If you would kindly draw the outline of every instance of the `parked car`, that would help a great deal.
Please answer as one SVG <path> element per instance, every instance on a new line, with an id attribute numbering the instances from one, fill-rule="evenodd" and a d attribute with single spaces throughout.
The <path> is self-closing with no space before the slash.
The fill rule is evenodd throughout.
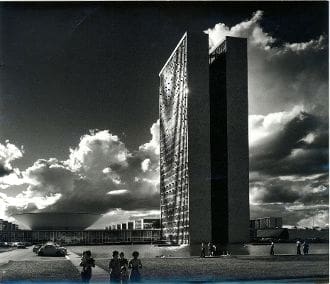
<path id="1" fill-rule="evenodd" d="M 65 254 L 64 250 L 60 247 L 54 244 L 48 243 L 44 245 L 40 247 L 40 248 L 38 251 L 38 256 L 65 256 Z"/>
<path id="2" fill-rule="evenodd" d="M 18 242 L 16 246 L 17 246 L 18 249 L 25 249 L 26 247 L 24 243 L 20 242 Z"/>
<path id="3" fill-rule="evenodd" d="M 64 254 L 65 256 L 67 253 L 67 249 L 64 247 L 57 245 L 58 249 L 60 249 Z"/>
<path id="4" fill-rule="evenodd" d="M 41 248 L 42 244 L 36 244 L 33 248 L 33 252 L 38 253 L 39 249 Z"/>

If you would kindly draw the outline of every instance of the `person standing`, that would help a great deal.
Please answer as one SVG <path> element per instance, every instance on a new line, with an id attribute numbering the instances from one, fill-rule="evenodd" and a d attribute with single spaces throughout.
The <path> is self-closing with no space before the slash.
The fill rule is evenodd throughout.
<path id="1" fill-rule="evenodd" d="M 113 283 L 120 283 L 121 281 L 121 268 L 120 261 L 118 257 L 119 254 L 118 251 L 113 251 L 113 257 L 110 261 L 109 263 L 110 275 L 110 282 Z"/>
<path id="2" fill-rule="evenodd" d="M 307 255 L 309 250 L 309 245 L 306 240 L 305 242 L 304 240 L 303 247 L 303 251 L 304 255 Z"/>
<path id="3" fill-rule="evenodd" d="M 212 256 L 212 244 L 210 241 L 208 244 L 208 255 L 211 256 Z"/>
<path id="4" fill-rule="evenodd" d="M 272 242 L 271 245 L 270 251 L 270 255 L 274 255 L 274 242 Z"/>
<path id="5" fill-rule="evenodd" d="M 134 258 L 129 261 L 129 265 L 128 266 L 130 270 L 131 268 L 130 277 L 131 278 L 129 278 L 131 282 L 140 282 L 141 280 L 141 275 L 139 269 L 143 268 L 142 267 L 142 264 L 140 259 L 138 259 L 139 253 L 136 251 L 135 250 L 132 254 L 133 257 Z"/>
<path id="6" fill-rule="evenodd" d="M 297 255 L 301 255 L 301 242 L 299 240 L 296 242 L 297 248 Z"/>
<path id="7" fill-rule="evenodd" d="M 205 253 L 206 248 L 205 250 L 205 246 L 204 242 L 202 242 L 201 247 L 201 252 L 200 256 L 201 258 L 205 258 L 206 252 Z"/>
<path id="8" fill-rule="evenodd" d="M 81 261 L 80 266 L 82 266 L 81 277 L 83 283 L 89 283 L 90 280 L 92 275 L 92 267 L 95 267 L 95 261 L 91 256 L 91 251 L 87 250 L 89 251 L 84 251 L 82 257 Z"/>
<path id="9" fill-rule="evenodd" d="M 121 268 L 121 283 L 127 283 L 129 278 L 128 269 L 128 260 L 124 257 L 124 253 L 122 251 L 119 255 L 119 259 Z"/>

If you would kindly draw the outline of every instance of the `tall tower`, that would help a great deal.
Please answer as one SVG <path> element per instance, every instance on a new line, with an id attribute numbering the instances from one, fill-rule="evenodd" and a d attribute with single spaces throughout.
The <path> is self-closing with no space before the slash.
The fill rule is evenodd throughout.
<path id="1" fill-rule="evenodd" d="M 163 237 L 177 243 L 198 243 L 211 240 L 224 243 L 246 241 L 248 237 L 249 217 L 248 190 L 248 156 L 247 141 L 247 82 L 243 83 L 247 76 L 243 74 L 246 70 L 246 40 L 242 39 L 245 44 L 245 63 L 244 59 L 244 45 L 227 45 L 222 54 L 218 48 L 209 57 L 208 50 L 208 38 L 205 34 L 185 33 L 159 74 L 160 78 L 160 177 L 161 223 Z M 243 144 L 236 145 L 235 139 L 239 136 L 241 141 L 246 140 Z M 242 103 L 241 107 L 234 104 L 238 102 Z M 241 160 L 243 164 L 239 165 L 237 158 Z M 238 71 L 234 68 L 242 68 L 243 71 Z M 237 110 L 242 110 L 237 114 L 233 112 Z M 248 203 L 242 205 L 239 201 Z"/>
<path id="2" fill-rule="evenodd" d="M 248 137 L 248 103 L 247 80 L 247 40 L 243 38 L 226 37 L 225 41 L 220 44 L 210 55 L 210 75 L 209 79 L 210 85 L 210 117 L 211 123 L 210 127 L 211 147 L 211 183 L 212 231 L 212 238 L 217 241 L 223 243 L 232 243 L 245 242 L 249 240 L 249 164 Z"/>

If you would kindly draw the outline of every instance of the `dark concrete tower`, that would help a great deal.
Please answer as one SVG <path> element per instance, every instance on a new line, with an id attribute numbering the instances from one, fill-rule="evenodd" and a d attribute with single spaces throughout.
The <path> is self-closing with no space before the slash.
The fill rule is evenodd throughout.
<path id="1" fill-rule="evenodd" d="M 212 231 L 212 238 L 222 243 L 230 243 L 245 242 L 249 240 L 249 165 L 248 138 L 248 103 L 247 80 L 247 40 L 243 38 L 226 37 L 225 41 L 218 46 L 210 55 L 210 111 L 211 163 L 211 171 L 212 179 L 211 183 Z"/>
<path id="2" fill-rule="evenodd" d="M 238 242 L 248 240 L 249 215 L 248 192 L 247 103 L 247 82 L 246 39 L 228 39 L 208 57 L 208 36 L 201 34 L 185 33 L 159 74 L 160 78 L 160 174 L 161 224 L 163 237 L 178 243 L 198 243 L 202 241 Z"/>

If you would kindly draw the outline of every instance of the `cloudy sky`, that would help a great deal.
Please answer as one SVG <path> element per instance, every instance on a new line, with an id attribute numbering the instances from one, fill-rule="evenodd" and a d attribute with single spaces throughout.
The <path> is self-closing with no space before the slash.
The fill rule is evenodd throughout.
<path id="1" fill-rule="evenodd" d="M 109 223 L 134 217 L 157 216 L 159 207 L 159 166 L 158 73 L 186 29 L 209 33 L 211 50 L 227 35 L 248 37 L 250 188 L 251 217 L 282 216 L 286 225 L 328 226 L 328 3 L 248 3 L 217 3 L 138 3 L 125 5 L 121 3 L 21 4 L 1 3 L 0 11 L 0 218 L 11 219 L 10 215 L 17 212 L 60 211 L 96 212 L 104 214 L 94 227 L 102 228 Z"/>

